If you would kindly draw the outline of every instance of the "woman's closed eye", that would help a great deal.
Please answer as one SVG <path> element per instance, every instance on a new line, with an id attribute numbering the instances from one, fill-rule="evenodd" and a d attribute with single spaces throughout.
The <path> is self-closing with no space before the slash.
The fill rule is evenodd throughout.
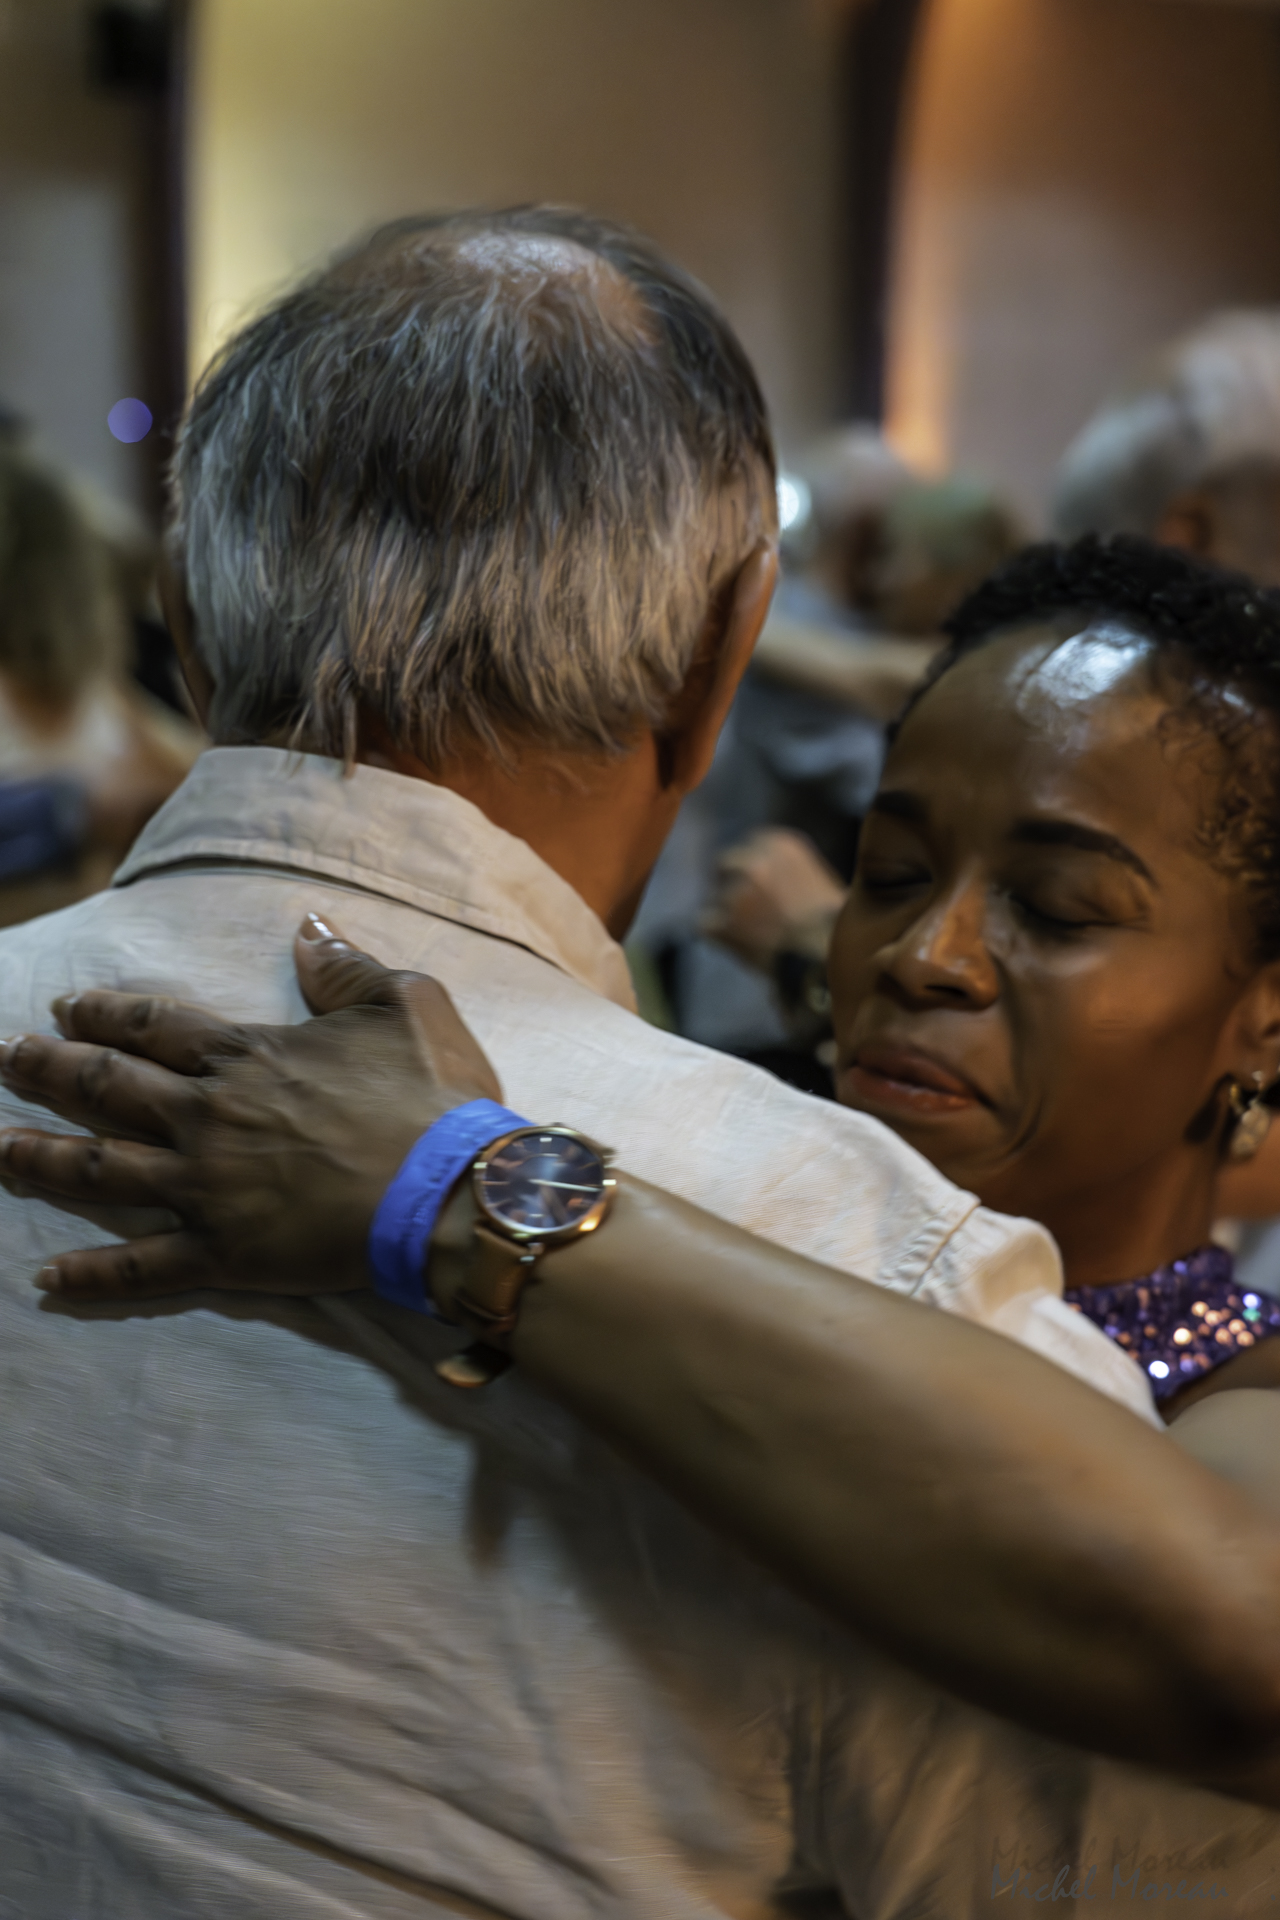
<path id="1" fill-rule="evenodd" d="M 1008 881 L 1003 889 L 1006 898 L 1027 929 L 1051 938 L 1067 939 L 1092 930 L 1116 929 L 1141 924 L 1144 916 L 1136 891 L 1125 880 L 1112 884 L 1108 878 L 1090 884 L 1087 879 L 1071 875 L 1047 873 Z"/>
<path id="2" fill-rule="evenodd" d="M 1053 911 L 1031 898 L 1012 892 L 1009 897 L 1016 911 L 1031 928 L 1059 938 L 1065 938 L 1097 926 L 1113 924 L 1108 916 L 1076 912 L 1068 913 Z"/>
<path id="3" fill-rule="evenodd" d="M 933 876 L 929 868 L 920 861 L 877 859 L 863 861 L 858 868 L 857 882 L 872 899 L 896 899 L 929 886 L 932 882 Z"/>

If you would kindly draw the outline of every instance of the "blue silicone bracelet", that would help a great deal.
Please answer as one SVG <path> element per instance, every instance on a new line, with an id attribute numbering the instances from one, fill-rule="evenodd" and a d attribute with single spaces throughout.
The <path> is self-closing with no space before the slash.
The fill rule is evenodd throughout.
<path id="1" fill-rule="evenodd" d="M 376 1293 L 389 1301 L 438 1318 L 424 1281 L 427 1245 L 441 1209 L 454 1183 L 486 1146 L 500 1136 L 532 1123 L 497 1103 L 482 1098 L 451 1110 L 417 1139 L 384 1194 L 369 1231 L 368 1256 Z"/>

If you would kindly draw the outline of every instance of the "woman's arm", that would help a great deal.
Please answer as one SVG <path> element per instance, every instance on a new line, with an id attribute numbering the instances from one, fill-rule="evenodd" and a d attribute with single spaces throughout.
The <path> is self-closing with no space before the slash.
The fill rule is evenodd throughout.
<path id="1" fill-rule="evenodd" d="M 1221 1721 L 1228 1669 L 1257 1632 L 1267 1643 L 1256 1676 L 1273 1688 L 1278 1535 L 1249 1500 L 1128 1413 L 1008 1339 L 806 1261 L 634 1180 L 624 1180 L 611 1227 L 544 1258 L 510 1343 L 517 1364 L 693 1507 L 834 1615 L 962 1697 L 1073 1742 L 1174 1768 L 1280 1805 L 1280 1745 L 1229 1721 L 1244 1707 L 1243 1670 L 1227 1684 L 1235 1705 Z M 1239 1450 L 1226 1445 L 1209 1464 L 1233 1477 Z"/>
<path id="2" fill-rule="evenodd" d="M 1139 1420 L 1007 1339 L 786 1252 L 625 1175 L 607 1227 L 541 1260 L 511 1342 L 516 1363 L 702 1514 L 835 1616 L 966 1698 L 1031 1726 L 1280 1805 L 1280 1531 L 1255 1502 Z M 172 1207 L 185 1221 L 180 1233 L 60 1257 L 45 1283 L 84 1298 L 214 1283 L 294 1291 L 365 1284 L 364 1244 L 373 1210 L 411 1139 L 448 1106 L 494 1088 L 481 1054 L 434 984 L 390 974 L 336 942 L 318 942 L 299 955 L 311 1002 L 344 1009 L 298 1028 L 234 1030 L 195 1011 L 114 995 L 84 995 L 63 1022 L 91 1043 L 28 1038 L 8 1047 L 6 1082 L 78 1121 L 156 1135 L 163 1145 L 10 1132 L 0 1154 L 7 1175 L 50 1195 Z M 445 1224 L 432 1285 L 447 1298 L 468 1244 L 465 1188 Z"/>

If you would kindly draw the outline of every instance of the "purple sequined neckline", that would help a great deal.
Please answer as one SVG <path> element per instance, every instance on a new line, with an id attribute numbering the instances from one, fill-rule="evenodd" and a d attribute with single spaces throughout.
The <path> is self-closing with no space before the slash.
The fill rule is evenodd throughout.
<path id="1" fill-rule="evenodd" d="M 1161 1401 L 1250 1346 L 1280 1331 L 1280 1300 L 1236 1286 L 1232 1254 L 1211 1244 L 1142 1278 L 1112 1286 L 1068 1290 L 1063 1297 L 1134 1358 L 1147 1374 L 1156 1401 Z"/>

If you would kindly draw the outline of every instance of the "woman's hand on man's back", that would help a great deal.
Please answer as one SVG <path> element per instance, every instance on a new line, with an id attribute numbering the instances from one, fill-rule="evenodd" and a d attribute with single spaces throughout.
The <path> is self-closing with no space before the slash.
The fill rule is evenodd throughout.
<path id="1" fill-rule="evenodd" d="M 23 1035 L 5 1044 L 0 1074 L 10 1091 L 93 1133 L 50 1133 L 24 1127 L 0 1132 L 0 1180 L 26 1195 L 96 1207 L 163 1208 L 178 1218 L 177 1228 L 58 1256 L 35 1280 L 46 1291 L 77 1300 L 135 1298 L 212 1286 L 307 1294 L 367 1287 L 367 1235 L 377 1204 L 415 1139 L 447 1110 L 472 1099 L 501 1097 L 493 1070 L 441 985 L 423 975 L 389 971 L 308 915 L 295 944 L 299 981 L 317 1019 L 285 1027 L 236 1025 L 198 1008 L 160 998 L 94 990 L 54 1005 L 63 1036 Z"/>

